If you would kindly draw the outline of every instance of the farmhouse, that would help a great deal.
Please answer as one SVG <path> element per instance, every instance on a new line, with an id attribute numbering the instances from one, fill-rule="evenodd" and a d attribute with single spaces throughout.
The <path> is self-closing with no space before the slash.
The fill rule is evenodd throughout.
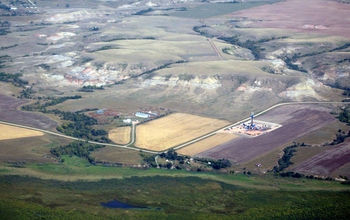
<path id="1" fill-rule="evenodd" d="M 135 116 L 138 117 L 144 118 L 148 118 L 151 116 L 149 114 L 141 112 L 136 112 Z"/>

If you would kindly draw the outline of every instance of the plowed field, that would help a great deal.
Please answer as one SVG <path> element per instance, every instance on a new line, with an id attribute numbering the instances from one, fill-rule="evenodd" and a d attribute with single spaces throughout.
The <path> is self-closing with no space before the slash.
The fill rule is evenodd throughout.
<path id="1" fill-rule="evenodd" d="M 23 100 L 3 95 L 0 95 L 0 120 L 6 121 L 8 122 L 17 123 L 22 125 L 26 125 L 38 128 L 45 129 L 51 129 L 56 127 L 57 123 L 49 118 L 45 116 L 38 113 L 26 112 L 18 110 L 19 106 L 24 104 L 27 103 L 27 100 Z"/>
<path id="2" fill-rule="evenodd" d="M 350 141 L 349 139 L 344 143 L 343 143 L 325 151 L 314 156 L 302 162 L 294 168 L 292 170 L 295 172 L 310 174 L 324 175 L 328 176 L 335 170 L 350 162 Z M 350 173 L 347 173 L 348 176 Z"/>
<path id="3" fill-rule="evenodd" d="M 229 124 L 229 121 L 220 120 L 192 115 L 180 113 L 177 113 L 137 126 L 136 130 L 137 138 L 135 146 L 142 148 L 159 151 L 168 149 L 175 146 L 216 130 Z"/>
<path id="4" fill-rule="evenodd" d="M 230 159 L 239 163 L 243 163 L 253 159 L 279 147 L 289 142 L 291 142 L 336 120 L 333 115 L 330 114 L 328 109 L 314 105 L 295 105 L 291 106 L 283 106 L 272 110 L 262 116 L 257 117 L 257 120 L 261 120 L 280 124 L 283 126 L 269 133 L 264 134 L 254 138 L 250 138 L 242 136 L 226 143 L 204 152 L 197 154 L 196 156 L 201 157 L 224 158 Z"/>

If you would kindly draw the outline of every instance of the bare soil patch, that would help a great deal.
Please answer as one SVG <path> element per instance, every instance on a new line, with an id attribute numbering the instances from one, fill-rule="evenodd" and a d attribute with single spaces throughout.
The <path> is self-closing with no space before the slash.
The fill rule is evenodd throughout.
<path id="1" fill-rule="evenodd" d="M 130 126 L 126 126 L 124 127 L 119 127 L 111 130 L 108 134 L 108 138 L 114 142 L 115 143 L 122 144 L 126 144 L 130 142 L 130 136 L 131 128 Z"/>
<path id="2" fill-rule="evenodd" d="M 29 129 L 20 128 L 12 126 L 0 124 L 0 129 L 1 131 L 0 136 L 0 140 L 14 139 L 19 138 L 30 137 L 41 136 L 45 135 L 42 132 L 29 130 Z"/>
<path id="3" fill-rule="evenodd" d="M 49 130 L 54 128 L 57 126 L 57 122 L 54 121 L 47 117 L 43 115 L 38 113 L 26 112 L 18 110 L 19 106 L 20 106 L 28 102 L 27 100 L 18 99 L 0 94 L 0 120 L 15 123 L 21 124 L 22 125 L 26 125 L 42 129 L 46 129 Z"/>
<path id="4" fill-rule="evenodd" d="M 348 138 L 345 142 L 325 151 L 314 156 L 306 160 L 295 167 L 292 170 L 299 173 L 323 175 L 329 176 L 332 172 L 341 167 L 349 163 L 350 163 L 350 141 Z"/>
<path id="5" fill-rule="evenodd" d="M 159 151 L 168 149 L 177 145 L 184 143 L 193 139 L 199 137 L 224 126 L 230 124 L 227 121 L 208 118 L 187 114 L 180 113 L 176 113 L 165 117 L 137 126 L 136 130 L 137 138 L 135 146 L 142 148 Z"/>
<path id="6" fill-rule="evenodd" d="M 196 155 L 197 157 L 227 158 L 239 163 L 243 163 L 265 154 L 285 144 L 285 143 L 293 141 L 332 122 L 336 120 L 329 112 L 326 108 L 309 105 L 295 105 L 291 106 L 283 106 L 272 110 L 262 116 L 257 117 L 258 120 L 267 121 L 283 125 L 280 128 L 265 134 L 252 138 L 250 138 L 243 136 L 209 150 Z"/>
<path id="7" fill-rule="evenodd" d="M 193 156 L 197 154 L 210 149 L 224 143 L 236 138 L 237 138 L 237 135 L 231 134 L 219 133 L 197 142 L 179 150 L 177 152 L 184 155 Z"/>
<path id="8" fill-rule="evenodd" d="M 312 33 L 336 36 L 350 37 L 350 22 L 345 18 L 349 18 L 350 5 L 341 3 L 335 1 L 319 0 L 310 0 L 306 1 L 300 0 L 289 0 L 270 5 L 266 5 L 230 14 L 235 17 L 246 17 L 260 20 L 257 22 L 249 23 L 248 27 L 268 28 L 289 29 Z"/>

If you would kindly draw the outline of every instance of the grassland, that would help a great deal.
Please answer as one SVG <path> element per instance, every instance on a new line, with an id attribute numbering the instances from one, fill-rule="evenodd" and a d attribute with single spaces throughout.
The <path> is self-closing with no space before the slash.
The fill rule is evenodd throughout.
<path id="1" fill-rule="evenodd" d="M 91 181 L 61 181 L 52 179 L 46 180 L 25 176 L 9 175 L 1 174 L 0 183 L 0 213 L 7 218 L 14 219 L 32 219 L 39 214 L 41 218 L 58 219 L 108 219 L 122 218 L 131 219 L 201 219 L 205 218 L 214 219 L 288 219 L 314 218 L 345 219 L 349 213 L 350 204 L 348 200 L 349 192 L 347 187 L 334 182 L 303 179 L 280 178 L 271 176 L 260 177 L 256 176 L 217 174 L 208 176 L 222 180 L 211 179 L 205 174 L 187 172 L 191 176 L 186 176 L 186 172 L 173 172 L 169 176 L 157 168 L 157 170 L 139 170 L 145 174 L 142 176 L 119 179 L 115 178 Z M 103 208 L 99 203 L 110 201 L 114 199 L 136 206 L 146 206 L 150 210 L 134 210 L 112 209 Z M 81 166 L 85 164 L 69 162 L 69 166 Z M 124 169 L 130 176 L 132 170 Z"/>
<path id="2" fill-rule="evenodd" d="M 128 166 L 133 165 L 137 165 L 141 164 L 142 160 L 142 159 L 137 151 L 133 150 L 122 149 L 117 147 L 106 146 L 106 147 L 100 149 L 91 153 L 91 156 L 95 158 L 95 160 L 104 161 L 111 163 L 116 163 L 123 164 Z"/>
<path id="3" fill-rule="evenodd" d="M 223 143 L 225 143 L 237 137 L 236 135 L 232 134 L 227 134 L 219 133 L 202 140 L 195 143 L 180 149 L 181 150 L 177 150 L 178 153 L 185 155 L 193 156 L 199 153 L 210 149 L 219 145 Z"/>
<path id="4" fill-rule="evenodd" d="M 41 136 L 45 135 L 42 132 L 36 131 L 31 130 L 8 125 L 0 124 L 0 130 L 2 131 L 0 134 L 0 141 L 3 140 L 4 140 L 29 137 Z"/>
<path id="5" fill-rule="evenodd" d="M 65 139 L 45 134 L 44 136 L 27 137 L 11 139 L 0 140 L 0 146 L 1 144 L 0 153 L 0 162 L 26 162 L 31 163 L 29 162 L 44 163 L 52 163 L 56 160 L 51 157 L 50 148 L 57 146 L 61 144 L 67 143 L 69 142 Z"/>
<path id="6" fill-rule="evenodd" d="M 210 132 L 225 126 L 230 123 L 226 121 L 208 118 L 192 115 L 180 113 L 176 113 L 165 117 L 137 126 L 136 131 L 136 137 L 137 137 L 135 145 L 138 147 L 147 149 L 152 150 L 160 151 L 165 150 Z"/>
<path id="7" fill-rule="evenodd" d="M 125 127 L 121 127 L 115 128 L 109 131 L 108 136 L 108 138 L 114 142 L 115 143 L 122 144 L 126 144 L 130 142 L 131 128 L 130 126 L 123 126 Z"/>

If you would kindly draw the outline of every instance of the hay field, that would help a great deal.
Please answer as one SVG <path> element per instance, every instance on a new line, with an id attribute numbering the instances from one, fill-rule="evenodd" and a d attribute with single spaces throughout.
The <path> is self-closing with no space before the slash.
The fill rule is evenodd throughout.
<path id="1" fill-rule="evenodd" d="M 179 149 L 181 150 L 176 151 L 181 154 L 190 156 L 194 156 L 194 155 L 210 149 L 236 138 L 238 136 L 233 134 L 218 133 L 203 140 L 197 142 L 186 147 Z"/>
<path id="2" fill-rule="evenodd" d="M 34 131 L 27 129 L 1 124 L 0 125 L 0 131 L 1 129 L 0 136 L 0 140 L 7 140 L 12 139 L 29 137 L 42 136 L 45 134 L 43 133 L 38 131 Z"/>
<path id="3" fill-rule="evenodd" d="M 122 144 L 126 144 L 130 142 L 130 136 L 131 128 L 130 126 L 126 126 L 124 127 L 120 127 L 110 130 L 108 134 L 108 138 L 114 142 L 115 143 Z"/>
<path id="4" fill-rule="evenodd" d="M 165 150 L 185 142 L 201 136 L 215 130 L 225 126 L 229 124 L 229 121 L 220 120 L 181 113 L 176 113 L 165 117 L 137 126 L 136 131 L 136 146 L 142 148 L 151 150 L 160 151 Z"/>

